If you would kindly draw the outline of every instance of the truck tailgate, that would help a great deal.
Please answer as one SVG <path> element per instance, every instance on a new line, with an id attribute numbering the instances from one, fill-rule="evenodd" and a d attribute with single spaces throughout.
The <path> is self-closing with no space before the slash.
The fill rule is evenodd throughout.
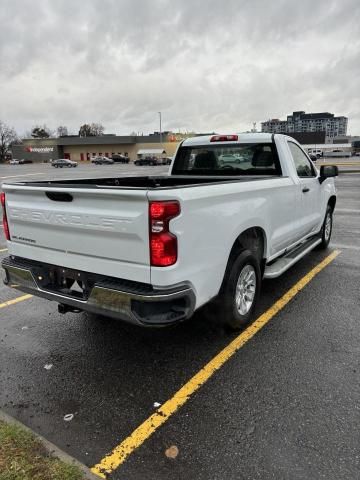
<path id="1" fill-rule="evenodd" d="M 148 215 L 147 190 L 118 190 L 86 188 L 55 188 L 2 185 L 6 195 L 7 213 L 10 230 L 9 254 L 67 267 L 146 283 L 150 282 Z"/>

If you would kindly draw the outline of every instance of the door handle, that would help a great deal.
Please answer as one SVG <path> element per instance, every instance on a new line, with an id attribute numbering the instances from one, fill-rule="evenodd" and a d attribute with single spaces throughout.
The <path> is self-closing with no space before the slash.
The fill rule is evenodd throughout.
<path id="1" fill-rule="evenodd" d="M 305 193 L 309 192 L 311 190 L 307 187 L 303 187 L 302 192 Z"/>

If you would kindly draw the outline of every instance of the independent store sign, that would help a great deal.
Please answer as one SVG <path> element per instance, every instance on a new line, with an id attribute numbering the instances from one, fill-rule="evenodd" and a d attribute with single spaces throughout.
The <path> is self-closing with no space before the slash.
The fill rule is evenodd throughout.
<path id="1" fill-rule="evenodd" d="M 49 153 L 54 152 L 54 147 L 26 147 L 26 151 L 32 153 Z"/>

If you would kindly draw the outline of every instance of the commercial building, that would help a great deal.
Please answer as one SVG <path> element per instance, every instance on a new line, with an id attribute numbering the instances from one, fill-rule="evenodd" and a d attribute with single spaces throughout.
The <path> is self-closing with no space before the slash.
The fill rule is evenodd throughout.
<path id="1" fill-rule="evenodd" d="M 286 120 L 272 119 L 261 123 L 262 128 L 262 132 L 290 134 L 293 133 L 320 132 L 325 132 L 326 142 L 332 142 L 333 138 L 340 135 L 346 135 L 347 131 L 348 118 L 344 116 L 336 116 L 333 114 L 328 112 L 318 113 L 305 113 L 305 111 L 295 111 L 292 115 L 288 115 Z"/>
<path id="2" fill-rule="evenodd" d="M 303 145 L 312 144 L 322 144 L 326 143 L 326 137 L 325 132 L 290 132 L 292 133 L 287 133 L 287 135 L 292 137 L 296 140 L 301 144 Z"/>
<path id="3" fill-rule="evenodd" d="M 60 158 L 66 158 L 80 162 L 90 161 L 91 157 L 98 156 L 105 156 L 110 157 L 114 154 L 121 154 L 129 157 L 131 161 L 136 160 L 141 155 L 154 154 L 152 152 L 161 150 L 163 153 L 157 156 L 170 156 L 174 155 L 178 144 L 182 139 L 196 134 L 175 134 L 171 132 L 163 132 L 161 136 L 159 132 L 154 132 L 153 134 L 147 135 L 122 136 L 112 135 L 93 136 L 89 137 L 69 136 L 41 139 L 37 138 L 23 139 L 21 144 L 12 146 L 12 154 L 13 158 L 29 160 L 36 162 L 42 162 Z"/>
<path id="4" fill-rule="evenodd" d="M 334 138 L 334 142 L 335 144 L 346 143 L 352 143 L 355 141 L 359 142 L 360 140 L 360 136 L 342 135 L 341 135 Z"/>

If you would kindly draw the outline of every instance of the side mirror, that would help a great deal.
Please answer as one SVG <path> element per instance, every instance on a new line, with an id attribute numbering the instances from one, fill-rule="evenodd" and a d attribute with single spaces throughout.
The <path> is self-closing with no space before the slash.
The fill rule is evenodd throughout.
<path id="1" fill-rule="evenodd" d="M 334 165 L 322 165 L 320 168 L 320 175 L 319 179 L 320 183 L 324 183 L 322 182 L 327 178 L 338 176 L 338 167 Z"/>

